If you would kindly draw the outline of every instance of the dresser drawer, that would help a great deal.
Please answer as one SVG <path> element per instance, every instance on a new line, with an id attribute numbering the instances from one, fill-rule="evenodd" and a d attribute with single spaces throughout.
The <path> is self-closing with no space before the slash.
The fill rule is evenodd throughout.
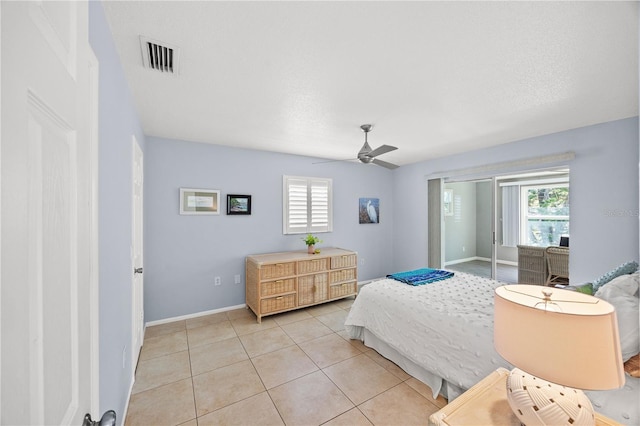
<path id="1" fill-rule="evenodd" d="M 296 294 L 291 294 L 269 298 L 262 299 L 260 302 L 261 306 L 261 313 L 266 314 L 282 310 L 290 309 L 296 307 Z"/>
<path id="2" fill-rule="evenodd" d="M 546 265 L 546 260 L 542 257 L 525 257 L 527 256 L 518 259 L 518 266 L 520 270 L 535 271 L 544 272 Z"/>
<path id="3" fill-rule="evenodd" d="M 527 247 L 523 246 L 519 246 L 518 249 L 518 254 L 519 256 L 528 257 L 532 257 L 543 258 L 545 255 L 545 250 L 543 247 L 531 246 Z"/>
<path id="4" fill-rule="evenodd" d="M 335 271 L 330 271 L 330 283 L 333 284 L 346 281 L 351 281 L 356 279 L 356 268 L 352 269 L 346 269 Z"/>
<path id="5" fill-rule="evenodd" d="M 263 297 L 285 293 L 295 292 L 295 278 L 291 278 L 287 279 L 283 279 L 274 281 L 264 282 L 260 283 L 261 295 Z"/>
<path id="6" fill-rule="evenodd" d="M 342 268 L 355 267 L 357 264 L 357 254 L 350 254 L 348 255 L 335 256 L 331 257 L 331 269 L 338 269 Z"/>
<path id="7" fill-rule="evenodd" d="M 288 262 L 284 263 L 279 263 L 263 265 L 260 270 L 260 276 L 262 280 L 276 278 L 292 276 L 296 275 L 295 262 Z"/>
<path id="8" fill-rule="evenodd" d="M 357 281 L 347 283 L 339 284 L 330 286 L 330 293 L 329 298 L 331 299 L 349 295 L 356 293 L 357 287 Z"/>
<path id="9" fill-rule="evenodd" d="M 329 269 L 329 265 L 328 258 L 322 258 L 318 259 L 308 260 L 298 262 L 298 274 L 302 274 L 320 272 L 324 271 Z"/>

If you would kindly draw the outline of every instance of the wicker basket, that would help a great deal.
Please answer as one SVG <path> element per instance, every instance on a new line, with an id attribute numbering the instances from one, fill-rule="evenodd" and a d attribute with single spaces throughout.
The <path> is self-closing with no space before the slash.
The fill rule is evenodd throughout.
<path id="1" fill-rule="evenodd" d="M 357 282 L 352 282 L 335 285 L 330 286 L 330 293 L 329 298 L 331 299 L 340 297 L 356 293 L 356 288 Z"/>
<path id="2" fill-rule="evenodd" d="M 337 256 L 331 257 L 331 269 L 337 269 L 342 268 L 353 267 L 357 265 L 357 254 L 352 254 L 348 255 Z"/>
<path id="3" fill-rule="evenodd" d="M 323 271 L 328 270 L 328 258 L 323 258 L 319 259 L 310 260 L 302 261 L 298 261 L 298 274 L 302 274 L 319 272 Z"/>
<path id="4" fill-rule="evenodd" d="M 261 288 L 261 296 L 264 297 L 279 294 L 291 292 L 295 292 L 295 278 L 286 279 L 278 280 L 271 282 L 266 282 L 262 283 Z"/>
<path id="5" fill-rule="evenodd" d="M 263 315 L 273 312 L 293 308 L 296 306 L 296 294 L 289 294 L 287 295 L 279 296 L 271 298 L 263 299 L 261 301 L 261 308 L 260 310 Z"/>
<path id="6" fill-rule="evenodd" d="M 270 264 L 262 266 L 261 271 L 261 279 L 267 279 L 284 277 L 296 275 L 295 268 L 295 262 L 284 263 Z"/>
<path id="7" fill-rule="evenodd" d="M 346 270 L 332 271 L 330 274 L 330 283 L 332 284 L 347 281 L 356 280 L 356 269 L 344 269 Z"/>

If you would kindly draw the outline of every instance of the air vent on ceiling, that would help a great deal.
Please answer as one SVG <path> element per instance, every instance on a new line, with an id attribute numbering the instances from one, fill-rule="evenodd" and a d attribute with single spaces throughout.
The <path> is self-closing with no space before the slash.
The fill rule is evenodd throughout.
<path id="1" fill-rule="evenodd" d="M 170 74 L 178 74 L 178 68 L 180 52 L 180 48 L 166 43 L 156 41 L 140 35 L 140 41 L 142 52 L 143 63 L 145 67 L 151 69 Z"/>

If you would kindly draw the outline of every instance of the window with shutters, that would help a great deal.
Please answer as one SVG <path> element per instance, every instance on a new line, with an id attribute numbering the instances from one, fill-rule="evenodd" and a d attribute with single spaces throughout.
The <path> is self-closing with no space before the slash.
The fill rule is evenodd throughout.
<path id="1" fill-rule="evenodd" d="M 326 232 L 332 231 L 332 179 L 326 178 L 320 178 L 289 176 L 283 176 L 283 234 L 296 234 Z"/>

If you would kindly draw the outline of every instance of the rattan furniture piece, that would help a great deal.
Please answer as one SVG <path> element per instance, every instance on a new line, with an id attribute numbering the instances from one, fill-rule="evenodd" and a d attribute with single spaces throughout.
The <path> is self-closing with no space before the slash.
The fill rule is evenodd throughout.
<path id="1" fill-rule="evenodd" d="M 546 248 L 545 255 L 547 262 L 547 272 L 546 285 L 548 286 L 558 284 L 569 284 L 569 248 L 563 247 L 556 247 L 552 246 Z"/>
<path id="2" fill-rule="evenodd" d="M 524 284 L 545 285 L 547 278 L 547 264 L 545 256 L 545 248 L 536 246 L 518 245 L 518 284 Z"/>
<path id="3" fill-rule="evenodd" d="M 357 293 L 357 252 L 338 248 L 322 248 L 319 254 L 309 254 L 306 250 L 300 251 L 259 254 L 246 257 L 246 304 L 256 315 L 259 324 L 263 316 L 279 313 L 343 298 L 353 296 Z"/>

